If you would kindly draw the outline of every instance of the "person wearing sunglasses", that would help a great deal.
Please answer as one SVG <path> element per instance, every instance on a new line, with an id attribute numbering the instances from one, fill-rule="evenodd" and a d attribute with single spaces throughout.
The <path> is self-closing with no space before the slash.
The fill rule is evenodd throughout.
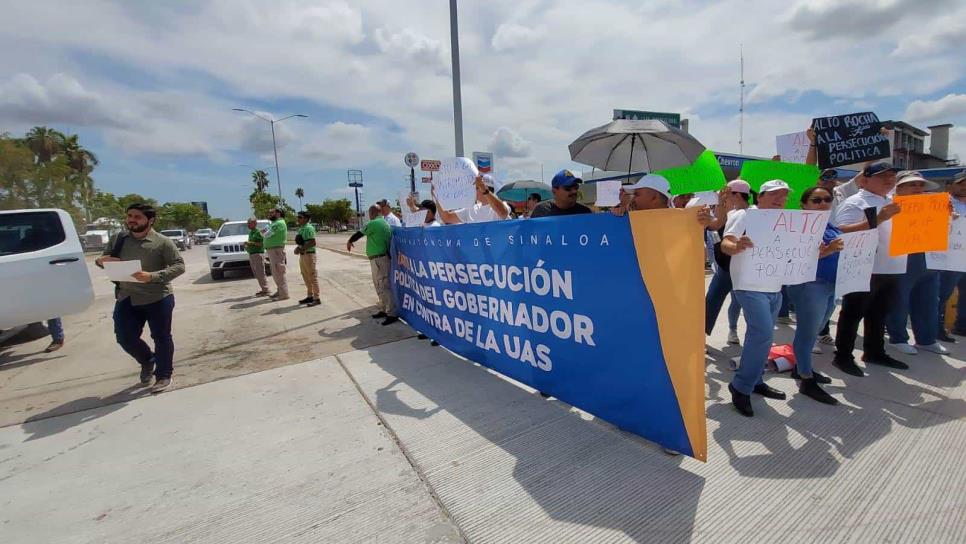
<path id="1" fill-rule="evenodd" d="M 796 309 L 797 323 L 793 344 L 796 363 L 796 368 L 791 375 L 799 381 L 799 392 L 821 403 L 833 405 L 839 402 L 821 388 L 820 384 L 831 384 L 831 379 L 812 368 L 812 351 L 819 331 L 832 314 L 835 306 L 835 287 L 839 253 L 845 245 L 840 237 L 843 232 L 833 224 L 828 224 L 823 235 L 823 241 L 819 251 L 819 257 L 816 280 L 802 284 L 786 286 L 786 291 Z M 832 193 L 826 188 L 817 186 L 808 189 L 801 195 L 802 210 L 830 211 L 834 200 Z"/>
<path id="2" fill-rule="evenodd" d="M 533 219 L 543 217 L 592 213 L 591 209 L 577 201 L 579 187 L 582 181 L 568 170 L 561 170 L 552 179 L 551 183 L 553 199 L 541 202 L 534 207 L 529 216 Z"/>

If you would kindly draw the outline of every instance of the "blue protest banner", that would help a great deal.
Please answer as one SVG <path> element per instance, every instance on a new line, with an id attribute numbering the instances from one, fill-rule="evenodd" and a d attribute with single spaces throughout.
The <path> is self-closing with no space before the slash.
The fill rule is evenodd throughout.
<path id="1" fill-rule="evenodd" d="M 702 231 L 695 218 L 698 210 L 653 210 L 633 213 L 621 218 L 606 214 L 469 224 L 430 228 L 393 229 L 392 283 L 401 316 L 408 324 L 460 355 L 576 406 L 621 428 L 701 460 L 707 458 L 704 405 L 703 306 L 704 283 Z"/>

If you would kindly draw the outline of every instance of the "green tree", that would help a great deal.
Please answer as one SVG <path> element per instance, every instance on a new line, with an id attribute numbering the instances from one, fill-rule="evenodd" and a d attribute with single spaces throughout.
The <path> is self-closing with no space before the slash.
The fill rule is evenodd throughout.
<path id="1" fill-rule="evenodd" d="M 129 194 L 119 197 L 118 200 L 123 214 L 130 205 L 137 203 L 147 204 L 153 206 L 156 210 L 160 208 L 156 199 L 151 198 L 147 198 L 139 194 L 133 193 L 129 193 Z"/>
<path id="2" fill-rule="evenodd" d="M 305 195 L 304 190 L 300 187 L 298 187 L 295 192 L 295 196 L 299 199 L 299 208 L 301 211 L 302 207 L 302 199 Z"/>
<path id="3" fill-rule="evenodd" d="M 89 202 L 88 211 L 91 217 L 90 222 L 100 218 L 104 218 L 115 219 L 121 221 L 125 220 L 125 210 L 115 195 L 109 192 L 95 191 Z"/>
<path id="4" fill-rule="evenodd" d="M 93 180 L 90 175 L 99 162 L 95 154 L 81 145 L 76 134 L 65 137 L 63 145 L 63 154 L 67 164 L 73 172 L 72 184 L 77 192 L 80 200 L 83 204 L 88 222 L 93 219 L 90 209 L 90 202 L 95 192 Z"/>
<path id="5" fill-rule="evenodd" d="M 203 211 L 199 208 L 191 203 L 178 202 L 167 202 L 158 211 L 158 219 L 156 223 L 157 228 L 182 228 L 190 231 L 194 231 L 206 224 L 207 219 Z"/>
<path id="6" fill-rule="evenodd" d="M 284 209 L 286 222 L 291 226 L 295 224 L 295 210 L 283 200 L 280 200 L 277 196 L 264 192 L 255 192 L 250 199 L 255 217 L 259 219 L 263 219 L 267 218 L 269 209 L 278 207 Z"/>
<path id="7" fill-rule="evenodd" d="M 27 146 L 34 154 L 38 163 L 44 164 L 51 162 L 55 156 L 62 151 L 65 141 L 65 135 L 58 131 L 44 126 L 37 126 L 30 130 L 26 135 L 24 139 Z"/>
<path id="8" fill-rule="evenodd" d="M 225 218 L 217 218 L 209 217 L 207 220 L 207 226 L 212 229 L 216 231 L 229 219 Z"/>
<path id="9" fill-rule="evenodd" d="M 309 212 L 312 221 L 319 224 L 335 227 L 339 224 L 347 224 L 354 214 L 350 200 L 344 199 L 326 199 L 321 205 L 306 204 L 305 208 Z"/>
<path id="10" fill-rule="evenodd" d="M 252 172 L 252 182 L 256 185 L 255 192 L 264 192 L 270 183 L 268 177 L 268 173 L 263 170 L 256 170 Z"/>
<path id="11" fill-rule="evenodd" d="M 3 134 L 0 138 L 0 209 L 10 210 L 30 207 L 32 203 L 30 199 L 32 180 L 35 169 L 35 157 L 31 150 L 20 141 L 10 138 Z"/>

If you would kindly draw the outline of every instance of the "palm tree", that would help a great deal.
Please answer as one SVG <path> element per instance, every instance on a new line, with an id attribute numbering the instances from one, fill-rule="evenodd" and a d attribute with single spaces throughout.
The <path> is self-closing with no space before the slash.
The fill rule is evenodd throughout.
<path id="1" fill-rule="evenodd" d="M 65 137 L 62 151 L 68 165 L 73 171 L 74 189 L 80 192 L 80 197 L 83 203 L 88 222 L 92 220 L 89 210 L 89 204 L 94 192 L 93 179 L 89 176 L 94 168 L 100 163 L 95 154 L 82 146 L 79 142 L 77 134 Z"/>
<path id="2" fill-rule="evenodd" d="M 257 170 L 252 172 L 252 180 L 256 187 L 256 192 L 263 192 L 269 185 L 268 173 L 263 170 Z"/>
<path id="3" fill-rule="evenodd" d="M 46 164 L 50 162 L 56 154 L 60 153 L 63 149 L 65 141 L 65 135 L 56 130 L 42 126 L 38 126 L 30 130 L 25 136 L 24 141 L 29 149 L 35 154 L 38 164 Z"/>
<path id="4" fill-rule="evenodd" d="M 301 211 L 302 207 L 302 198 L 303 198 L 305 194 L 303 189 L 301 187 L 297 188 L 295 192 L 295 196 L 299 199 L 299 208 Z"/>

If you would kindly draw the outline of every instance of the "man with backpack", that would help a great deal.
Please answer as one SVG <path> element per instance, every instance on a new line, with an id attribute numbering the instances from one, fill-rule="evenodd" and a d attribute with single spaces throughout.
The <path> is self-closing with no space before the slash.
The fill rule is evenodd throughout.
<path id="1" fill-rule="evenodd" d="M 149 205 L 137 203 L 126 209 L 126 225 L 129 232 L 118 234 L 95 264 L 103 268 L 105 262 L 139 260 L 141 271 L 132 274 L 133 281 L 118 282 L 115 290 L 116 300 L 113 316 L 116 339 L 119 345 L 141 365 L 140 379 L 141 385 L 150 385 L 152 373 L 156 377 L 152 392 L 157 393 L 170 386 L 173 369 L 174 344 L 171 333 L 172 318 L 175 302 L 171 281 L 185 272 L 184 262 L 172 240 L 156 232 L 153 228 L 157 212 Z M 154 344 L 154 353 L 141 338 L 145 323 L 149 326 Z"/>

